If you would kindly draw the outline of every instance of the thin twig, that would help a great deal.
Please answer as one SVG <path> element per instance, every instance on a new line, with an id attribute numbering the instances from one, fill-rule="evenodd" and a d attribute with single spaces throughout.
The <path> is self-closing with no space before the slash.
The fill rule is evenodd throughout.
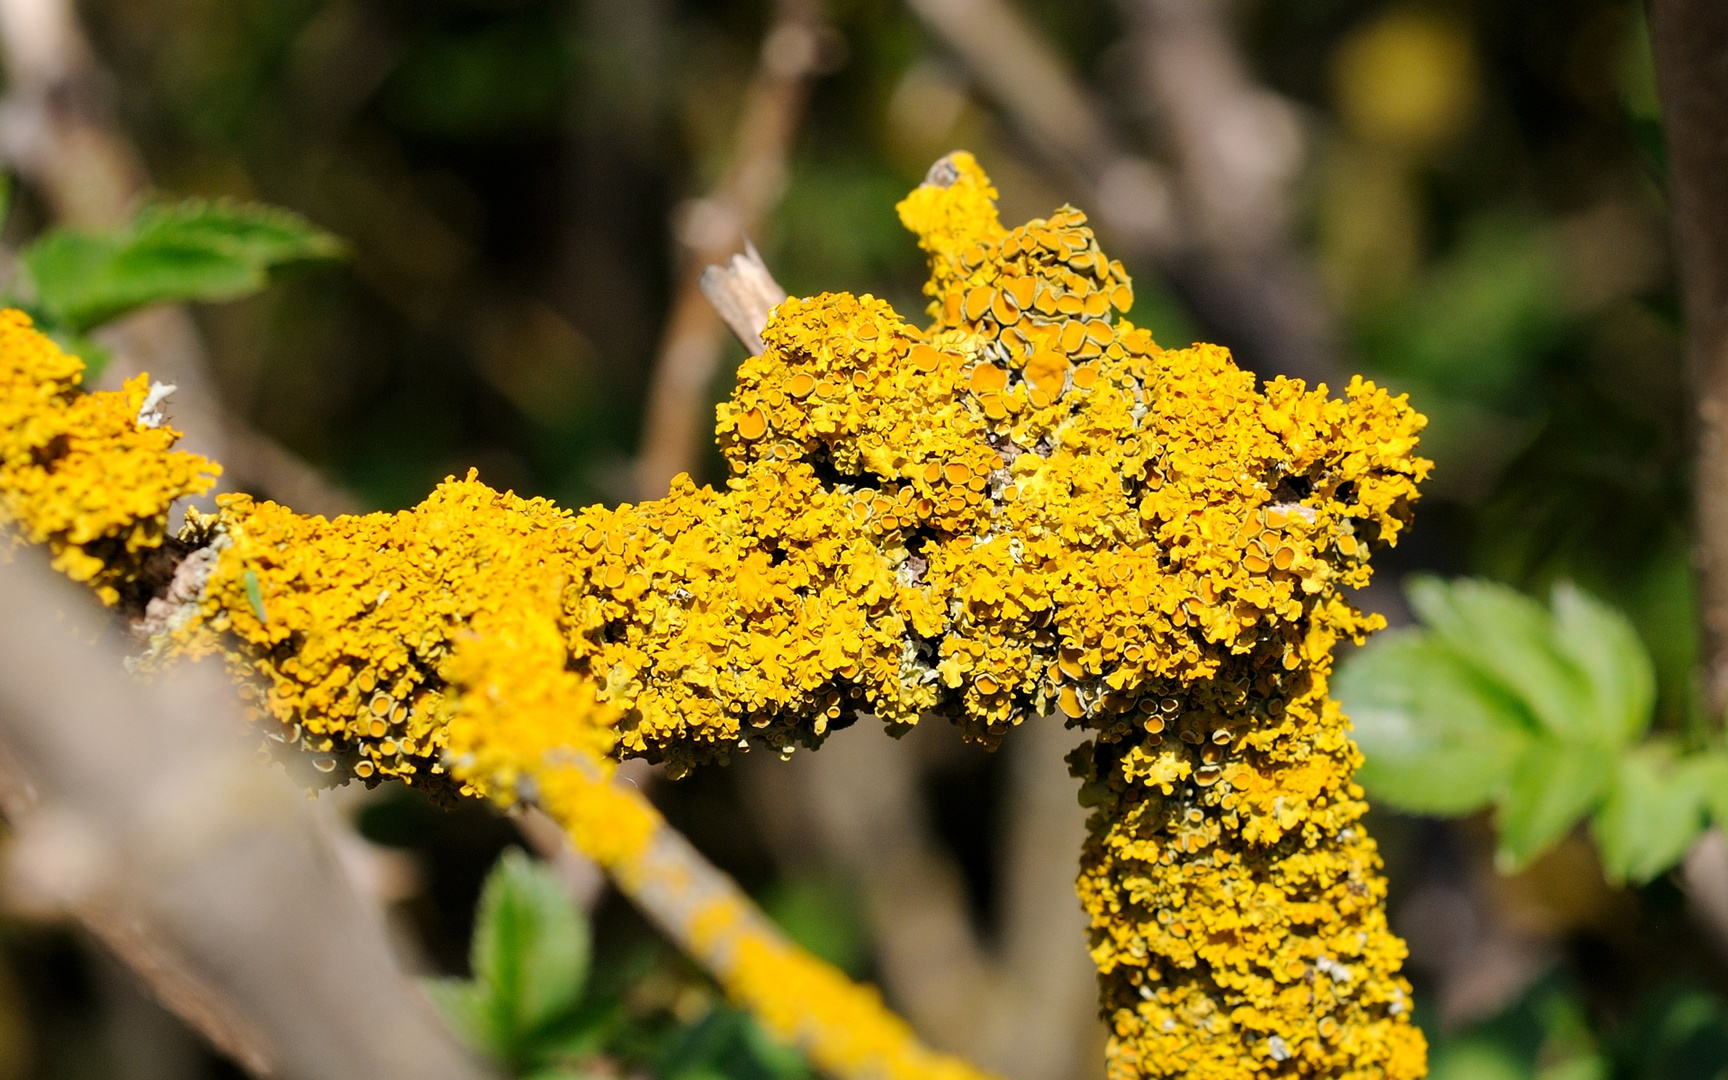
<path id="1" fill-rule="evenodd" d="M 785 190 L 787 157 L 804 111 L 810 79 L 821 70 L 831 32 L 823 21 L 818 0 L 778 0 L 775 22 L 764 39 L 759 63 L 747 91 L 730 164 L 716 192 L 688 207 L 680 230 L 687 252 L 681 282 L 657 356 L 637 468 L 636 489 L 643 498 L 663 495 L 674 475 L 696 469 L 703 410 L 723 352 L 726 327 L 700 288 L 702 269 L 726 259 L 760 229 Z"/>

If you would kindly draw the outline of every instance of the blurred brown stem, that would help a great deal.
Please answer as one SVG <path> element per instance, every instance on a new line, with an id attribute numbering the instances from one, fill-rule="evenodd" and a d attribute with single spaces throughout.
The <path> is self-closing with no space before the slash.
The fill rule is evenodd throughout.
<path id="1" fill-rule="evenodd" d="M 796 756 L 788 765 L 753 757 L 739 764 L 756 815 L 783 862 L 827 861 L 860 884 L 883 985 L 897 1006 L 930 1041 L 1013 1080 L 1061 1080 L 1085 1072 L 1087 1051 L 1097 1040 L 1095 973 L 1085 949 L 1085 920 L 1072 885 L 1086 821 L 1062 757 L 1078 740 L 1056 720 L 1045 718 L 1014 731 L 1002 752 L 1008 756 L 1003 849 L 992 853 L 1001 868 L 999 946 L 990 948 L 974 925 L 964 879 L 952 855 L 939 843 L 924 807 L 923 779 L 946 751 L 961 752 L 955 733 L 934 719 L 898 739 L 885 739 L 868 719 L 832 737 L 820 753 Z"/>
<path id="2" fill-rule="evenodd" d="M 1696 412 L 1695 551 L 1704 646 L 1702 660 L 1711 718 L 1719 728 L 1728 705 L 1728 206 L 1722 195 L 1728 188 L 1728 6 L 1713 0 L 1649 0 L 1647 6 L 1668 159 L 1668 194 L 1686 330 L 1686 359 Z M 1720 833 L 1712 831 L 1694 848 L 1684 867 L 1693 912 L 1707 924 L 1718 944 L 1728 948 L 1728 860 Z"/>
<path id="3" fill-rule="evenodd" d="M 1668 184 L 1672 226 L 1686 325 L 1686 354 L 1697 413 L 1696 548 L 1705 648 L 1706 685 L 1713 715 L 1719 718 L 1728 707 L 1728 206 L 1722 195 L 1728 188 L 1728 6 L 1712 0 L 1651 0 L 1648 9 L 1669 165 Z"/>
<path id="4" fill-rule="evenodd" d="M 187 665 L 144 684 L 123 674 L 124 650 L 88 596 L 50 575 L 33 554 L 0 567 L 0 738 L 6 749 L 5 811 L 16 830 L 9 857 L 10 887 L 42 907 L 68 909 L 144 979 L 159 999 L 256 1075 L 313 1078 L 359 1076 L 475 1080 L 484 1074 L 456 1044 L 424 998 L 395 970 L 379 923 L 353 896 L 302 792 L 279 772 L 257 761 L 231 686 L 217 665 Z"/>
<path id="5" fill-rule="evenodd" d="M 656 360 L 635 483 L 640 498 L 663 495 L 674 475 L 696 470 L 705 427 L 702 413 L 723 352 L 726 327 L 699 287 L 700 275 L 709 264 L 723 263 L 748 238 L 758 232 L 785 190 L 787 157 L 805 108 L 810 79 L 821 70 L 825 50 L 833 47 L 817 0 L 778 0 L 775 20 L 763 41 L 760 60 L 748 88 L 730 162 L 717 190 L 687 207 L 679 227 L 686 250 L 678 290 Z"/>

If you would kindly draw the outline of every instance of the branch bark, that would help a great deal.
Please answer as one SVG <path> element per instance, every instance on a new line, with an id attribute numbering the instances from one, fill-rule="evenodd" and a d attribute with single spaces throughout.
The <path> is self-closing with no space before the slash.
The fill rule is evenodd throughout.
<path id="1" fill-rule="evenodd" d="M 1668 155 L 1671 220 L 1686 326 L 1686 355 L 1697 416 L 1697 458 L 1694 485 L 1696 505 L 1696 553 L 1705 644 L 1705 676 L 1712 711 L 1718 719 L 1728 707 L 1728 206 L 1722 199 L 1728 188 L 1728 7 L 1708 0 L 1649 0 L 1648 9 Z"/>
<path id="2" fill-rule="evenodd" d="M 325 843 L 303 792 L 255 757 L 231 687 L 216 665 L 186 665 L 145 685 L 123 675 L 124 649 L 86 595 L 48 574 L 34 552 L 0 568 L 0 730 L 10 774 L 5 809 L 18 830 L 10 868 L 14 887 L 70 910 L 148 983 L 160 999 L 256 1075 L 319 1078 L 344 1075 L 475 1080 L 486 1074 L 458 1047 L 423 997 L 395 970 L 380 925 L 357 901 Z"/>
<path id="3" fill-rule="evenodd" d="M 1703 673 L 1711 718 L 1719 728 L 1728 709 L 1728 206 L 1722 199 L 1728 188 L 1728 7 L 1708 0 L 1648 0 L 1647 7 L 1667 151 L 1670 224 L 1677 262 L 1685 324 L 1685 347 L 1690 389 L 1695 408 L 1694 549 L 1703 645 Z M 1690 907 L 1720 948 L 1728 949 L 1728 855 L 1720 832 L 1712 831 L 1691 850 L 1683 867 Z"/>

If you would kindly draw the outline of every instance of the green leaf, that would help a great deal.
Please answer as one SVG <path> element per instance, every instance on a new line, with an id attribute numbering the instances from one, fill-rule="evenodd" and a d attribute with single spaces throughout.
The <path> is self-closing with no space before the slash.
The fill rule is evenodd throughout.
<path id="1" fill-rule="evenodd" d="M 1540 603 L 1506 586 L 1465 578 L 1448 584 L 1431 577 L 1419 577 L 1411 582 L 1407 594 L 1423 622 L 1472 665 L 1505 687 L 1526 705 L 1539 725 L 1555 738 L 1570 740 L 1588 736 L 1592 711 L 1587 680 L 1570 659 L 1558 652 L 1551 615 Z"/>
<path id="2" fill-rule="evenodd" d="M 1603 797 L 1613 778 L 1615 753 L 1605 747 L 1540 739 L 1525 752 L 1514 770 L 1498 815 L 1500 842 L 1496 860 L 1508 873 L 1525 865 L 1562 836 Z"/>
<path id="3" fill-rule="evenodd" d="M 444 978 L 419 979 L 421 988 L 433 1002 L 463 1043 L 469 1046 L 502 1057 L 507 1051 L 507 1036 L 497 1028 L 490 998 L 483 987 L 467 980 Z"/>
<path id="4" fill-rule="evenodd" d="M 1713 750 L 1697 755 L 1695 759 L 1702 796 L 1714 825 L 1728 831 L 1728 751 Z"/>
<path id="5" fill-rule="evenodd" d="M 122 314 L 156 302 L 189 299 L 229 299 L 259 290 L 264 284 L 263 270 L 242 258 L 204 245 L 166 242 L 138 242 L 130 237 L 57 232 L 26 249 L 21 257 L 36 287 L 38 303 L 57 321 L 79 334 Z"/>
<path id="6" fill-rule="evenodd" d="M 1621 612 L 1588 595 L 1571 583 L 1556 584 L 1553 594 L 1553 631 L 1557 650 L 1583 673 L 1590 690 L 1598 738 L 1620 746 L 1640 736 L 1652 721 L 1656 688 L 1654 666 L 1633 625 Z"/>
<path id="7" fill-rule="evenodd" d="M 141 211 L 132 227 L 137 238 L 153 243 L 173 243 L 203 246 L 239 257 L 256 266 L 269 267 L 342 258 L 347 254 L 347 246 L 339 239 L 319 229 L 300 215 L 278 207 L 227 200 L 193 200 L 172 204 L 154 204 Z"/>
<path id="8" fill-rule="evenodd" d="M 105 233 L 55 230 L 25 249 L 20 256 L 36 292 L 36 304 L 48 318 L 73 334 L 82 334 L 97 325 L 147 305 L 164 302 L 231 300 L 265 288 L 270 268 L 291 263 L 341 256 L 342 243 L 286 210 L 236 203 L 195 200 L 175 205 L 147 207 L 126 229 Z"/>
<path id="9" fill-rule="evenodd" d="M 1517 760 L 1532 738 L 1516 704 L 1436 636 L 1413 629 L 1386 633 L 1345 663 L 1333 686 L 1353 724 L 1356 741 L 1366 760 L 1356 777 L 1375 799 L 1409 812 L 1449 815 L 1466 813 L 1485 805 L 1503 790 Z"/>
<path id="10" fill-rule="evenodd" d="M 1620 759 L 1610 797 L 1594 816 L 1593 830 L 1610 881 L 1643 883 L 1677 864 L 1704 828 L 1707 770 L 1715 763 L 1702 759 L 1676 759 L 1669 747 L 1649 745 L 1633 749 Z"/>
<path id="11" fill-rule="evenodd" d="M 509 1034 L 510 1058 L 520 1057 L 528 1037 L 575 1009 L 587 975 L 590 943 L 585 919 L 550 869 L 533 862 L 516 848 L 506 851 L 487 879 L 481 898 L 470 958 L 477 981 L 489 996 L 498 1029 Z"/>

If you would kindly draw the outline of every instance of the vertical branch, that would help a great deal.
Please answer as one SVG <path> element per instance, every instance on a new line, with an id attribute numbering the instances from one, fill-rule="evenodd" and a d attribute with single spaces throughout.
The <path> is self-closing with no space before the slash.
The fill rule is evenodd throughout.
<path id="1" fill-rule="evenodd" d="M 687 249 L 678 290 L 656 360 L 636 478 L 636 489 L 643 498 L 663 494 L 674 475 L 695 469 L 704 425 L 701 414 L 724 349 L 725 326 L 700 289 L 700 274 L 709 264 L 723 263 L 748 237 L 757 232 L 784 192 L 787 156 L 804 111 L 810 78 L 820 70 L 827 31 L 816 0 L 778 0 L 775 22 L 763 40 L 758 66 L 747 91 L 731 161 L 717 191 L 692 206 L 681 229 Z"/>
<path id="2" fill-rule="evenodd" d="M 1719 718 L 1728 706 L 1728 203 L 1723 200 L 1728 188 L 1728 7 L 1711 0 L 1651 0 L 1648 7 L 1668 154 L 1671 219 L 1686 325 L 1686 354 L 1697 415 L 1697 454 L 1694 485 L 1696 504 L 1696 553 L 1705 644 L 1705 679 L 1712 713 Z"/>
<path id="3" fill-rule="evenodd" d="M 1719 725 L 1728 707 L 1728 206 L 1722 195 L 1728 191 L 1728 7 L 1710 0 L 1649 0 L 1647 5 L 1669 167 L 1668 196 L 1686 330 L 1685 351 L 1696 426 L 1694 562 L 1697 568 L 1703 643 L 1703 677 L 1712 720 Z M 1728 948 L 1728 857 L 1720 830 L 1712 830 L 1690 852 L 1683 868 L 1691 908 L 1720 947 Z"/>

